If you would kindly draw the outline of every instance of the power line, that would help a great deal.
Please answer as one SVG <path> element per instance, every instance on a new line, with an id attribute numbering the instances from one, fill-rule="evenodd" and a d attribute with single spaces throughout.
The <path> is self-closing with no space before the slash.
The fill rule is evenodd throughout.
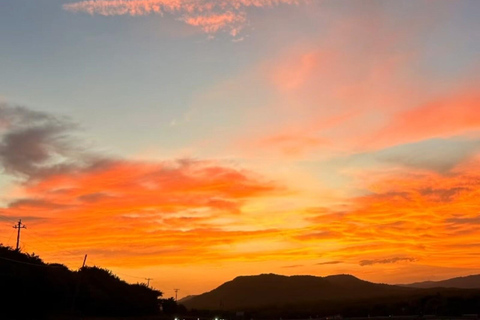
<path id="1" fill-rule="evenodd" d="M 6 216 L 2 216 L 0 219 L 0 221 L 4 222 L 17 223 L 17 222 L 16 218 L 11 217 L 13 218 L 11 218 Z"/>
<path id="2" fill-rule="evenodd" d="M 7 247 L 8 245 L 8 244 L 14 232 L 14 230 L 11 230 L 11 232 L 6 242 Z"/>
<path id="3" fill-rule="evenodd" d="M 145 277 L 135 276 L 123 273 L 115 272 L 115 274 L 121 275 L 129 277 L 138 279 L 142 279 L 146 280 L 146 278 Z M 151 280 L 153 280 L 152 278 Z"/>
<path id="4" fill-rule="evenodd" d="M 38 233 L 32 232 L 31 228 L 30 230 L 27 237 L 28 239 L 28 236 L 32 236 L 34 239 L 35 237 L 34 241 L 39 242 L 48 247 L 56 251 L 60 251 L 62 254 L 66 254 L 74 256 L 77 256 L 81 253 L 77 252 L 74 252 L 67 249 L 65 249 L 46 240 L 41 239 Z"/>
<path id="5" fill-rule="evenodd" d="M 59 268 L 63 268 L 63 266 L 52 265 L 44 264 L 37 264 L 21 261 L 7 258 L 3 257 L 0 257 L 1 260 L 4 260 L 20 264 L 31 265 L 31 266 L 42 267 Z"/>

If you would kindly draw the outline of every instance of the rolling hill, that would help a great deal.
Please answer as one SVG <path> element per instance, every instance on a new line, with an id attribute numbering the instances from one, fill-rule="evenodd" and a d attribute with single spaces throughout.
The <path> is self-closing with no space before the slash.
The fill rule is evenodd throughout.
<path id="1" fill-rule="evenodd" d="M 463 277 L 458 277 L 440 281 L 429 281 L 419 282 L 408 284 L 402 285 L 406 287 L 419 288 L 458 288 L 469 289 L 480 288 L 480 274 L 478 275 L 471 275 Z"/>
<path id="2" fill-rule="evenodd" d="M 188 308 L 193 309 L 227 310 L 250 309 L 297 304 L 309 304 L 321 301 L 343 301 L 363 299 L 369 299 L 390 296 L 407 294 L 419 289 L 367 282 L 350 275 L 336 275 L 324 277 L 306 276 L 284 276 L 272 274 L 264 274 L 255 276 L 241 276 L 223 284 L 214 290 L 191 298 L 181 303 Z"/>

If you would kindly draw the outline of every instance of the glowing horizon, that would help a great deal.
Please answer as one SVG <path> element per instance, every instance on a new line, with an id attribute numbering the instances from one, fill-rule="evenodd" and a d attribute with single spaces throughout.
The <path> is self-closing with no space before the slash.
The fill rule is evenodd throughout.
<path id="1" fill-rule="evenodd" d="M 209 0 L 130 0 L 52 1 L 49 5 L 18 0 L 2 12 L 1 33 L 11 44 L 0 59 L 4 71 L 0 81 L 0 164 L 2 168 L 0 222 L 0 243 L 14 247 L 13 225 L 20 218 L 29 228 L 22 231 L 22 251 L 39 254 L 45 261 L 63 263 L 76 270 L 88 253 L 88 264 L 108 268 L 131 283 L 152 277 L 151 285 L 170 296 L 180 287 L 179 297 L 205 292 L 236 276 L 262 273 L 327 275 L 347 272 L 365 280 L 393 284 L 442 279 L 478 273 L 480 173 L 480 40 L 478 16 L 480 2 L 422 1 L 403 3 L 397 1 Z M 23 26 L 18 18 L 28 15 L 32 19 Z M 8 28 L 21 30 L 13 35 L 6 32 Z"/>

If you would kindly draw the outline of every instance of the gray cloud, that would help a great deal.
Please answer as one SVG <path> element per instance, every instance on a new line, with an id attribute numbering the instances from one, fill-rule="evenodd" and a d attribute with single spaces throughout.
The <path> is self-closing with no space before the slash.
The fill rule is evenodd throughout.
<path id="1" fill-rule="evenodd" d="M 456 139 L 432 139 L 419 142 L 397 146 L 380 151 L 376 153 L 375 157 L 379 160 L 384 162 L 400 164 L 404 166 L 409 167 L 432 170 L 441 173 L 445 173 L 449 171 L 459 164 L 468 159 L 480 150 L 480 140 Z"/>
<path id="2" fill-rule="evenodd" d="M 98 193 L 94 193 L 83 195 L 78 197 L 78 201 L 79 200 L 83 202 L 92 203 L 109 198 L 115 198 L 111 195 L 106 193 L 96 192 Z"/>
<path id="3" fill-rule="evenodd" d="M 463 162 L 469 159 L 480 151 L 480 139 L 453 138 L 445 139 L 436 138 L 413 143 L 404 144 L 391 147 L 376 151 L 356 154 L 343 159 L 335 159 L 336 162 L 354 163 L 355 165 L 368 167 L 372 165 L 389 165 L 394 164 L 410 168 L 425 169 L 444 174 L 448 173 L 458 165 Z"/>
<path id="4" fill-rule="evenodd" d="M 390 264 L 400 262 L 413 262 L 417 260 L 415 258 L 407 257 L 394 257 L 392 258 L 381 259 L 367 260 L 361 260 L 359 264 L 361 265 L 359 266 L 365 266 L 377 264 Z"/>
<path id="5" fill-rule="evenodd" d="M 432 197 L 439 201 L 444 202 L 450 202 L 459 194 L 464 191 L 466 191 L 470 190 L 469 188 L 459 187 L 453 187 L 455 188 L 443 189 L 426 188 L 420 190 L 420 193 L 425 196 Z"/>
<path id="6" fill-rule="evenodd" d="M 31 207 L 36 208 L 57 209 L 63 209 L 71 206 L 60 204 L 40 199 L 25 198 L 23 199 L 19 199 L 14 201 L 10 203 L 8 207 L 11 208 L 16 208 Z"/>
<path id="7" fill-rule="evenodd" d="M 24 215 L 16 217 L 14 216 L 4 214 L 4 211 L 0 211 L 0 221 L 6 222 L 10 222 L 14 224 L 18 222 L 18 218 L 19 220 L 21 218 L 23 222 L 34 221 L 43 221 L 48 219 L 46 218 L 45 218 L 34 216 Z"/>
<path id="8" fill-rule="evenodd" d="M 0 102 L 0 166 L 3 167 L 5 173 L 21 177 L 28 181 L 37 180 L 52 175 L 66 173 L 96 165 L 100 158 L 87 153 L 73 137 L 73 133 L 78 126 L 66 118 L 56 117 L 47 113 L 30 110 L 24 107 L 12 106 Z"/>

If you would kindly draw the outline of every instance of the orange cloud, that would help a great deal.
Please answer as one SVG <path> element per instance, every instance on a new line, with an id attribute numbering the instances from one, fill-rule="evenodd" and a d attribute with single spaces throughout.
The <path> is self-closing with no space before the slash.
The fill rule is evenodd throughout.
<path id="1" fill-rule="evenodd" d="M 228 30 L 232 36 L 236 36 L 245 24 L 245 9 L 251 7 L 269 7 L 282 4 L 298 4 L 308 2 L 308 0 L 201 0 L 91 0 L 87 0 L 74 3 L 66 4 L 62 7 L 66 10 L 73 12 L 85 12 L 92 15 L 97 14 L 106 16 L 121 15 L 141 16 L 151 14 L 162 14 L 166 13 L 179 16 L 178 19 L 190 25 L 199 27 L 205 32 L 209 34 L 213 34 L 221 30 Z"/>
<path id="2" fill-rule="evenodd" d="M 0 105 L 0 122 L 5 124 L 0 130 L 0 164 L 6 173 L 17 178 L 16 190 L 2 200 L 8 205 L 0 210 L 0 221 L 11 223 L 20 218 L 29 225 L 29 232 L 22 236 L 28 252 L 34 251 L 49 259 L 60 253 L 75 256 L 87 251 L 108 264 L 141 265 L 156 264 L 161 256 L 170 263 L 186 263 L 194 259 L 207 261 L 218 260 L 236 260 L 239 253 L 247 255 L 250 260 L 259 258 L 248 246 L 235 245 L 239 242 L 255 243 L 276 233 L 275 229 L 258 223 L 252 223 L 246 215 L 253 210 L 247 207 L 260 200 L 285 194 L 284 190 L 275 183 L 265 179 L 250 171 L 225 165 L 219 162 L 190 160 L 148 162 L 115 159 L 88 152 L 72 136 L 72 131 L 68 121 L 46 113 L 36 112 L 25 108 Z M 237 246 L 233 253 L 225 249 L 224 245 Z M 47 243 L 58 243 L 60 248 L 53 248 Z M 65 263 L 69 263 L 68 258 L 61 258 Z M 266 251 L 267 256 L 274 253 Z"/>
<path id="3" fill-rule="evenodd" d="M 224 226 L 231 230 L 231 224 L 240 219 L 243 205 L 249 199 L 267 196 L 281 190 L 275 184 L 258 178 L 252 173 L 218 165 L 212 162 L 184 160 L 175 162 L 151 163 L 120 161 L 112 161 L 96 168 L 87 169 L 77 173 L 54 175 L 24 187 L 24 198 L 14 200 L 0 213 L 5 217 L 31 217 L 23 220 L 44 239 L 54 239 L 71 252 L 91 252 L 111 261 L 135 257 L 133 264 L 138 265 L 152 263 L 165 254 L 164 261 L 180 263 L 195 256 L 199 259 L 228 258 L 228 253 L 213 250 L 212 246 L 256 238 L 272 231 L 225 231 Z M 40 243 L 35 245 L 35 251 L 49 250 Z"/>
<path id="4" fill-rule="evenodd" d="M 328 255 L 332 258 L 369 267 L 375 264 L 395 263 L 425 265 L 439 268 L 448 265 L 471 270 L 475 268 L 476 258 L 474 254 L 480 221 L 480 206 L 476 200 L 479 196 L 480 178 L 478 171 L 478 157 L 456 168 L 448 175 L 419 170 L 413 172 L 409 171 L 364 172 L 358 175 L 358 183 L 367 191 L 366 195 L 346 200 L 345 206 L 337 211 L 319 208 L 317 212 L 314 208 L 305 213 L 304 217 L 311 222 L 310 227 L 292 236 L 306 245 L 332 247 L 336 248 Z"/>

